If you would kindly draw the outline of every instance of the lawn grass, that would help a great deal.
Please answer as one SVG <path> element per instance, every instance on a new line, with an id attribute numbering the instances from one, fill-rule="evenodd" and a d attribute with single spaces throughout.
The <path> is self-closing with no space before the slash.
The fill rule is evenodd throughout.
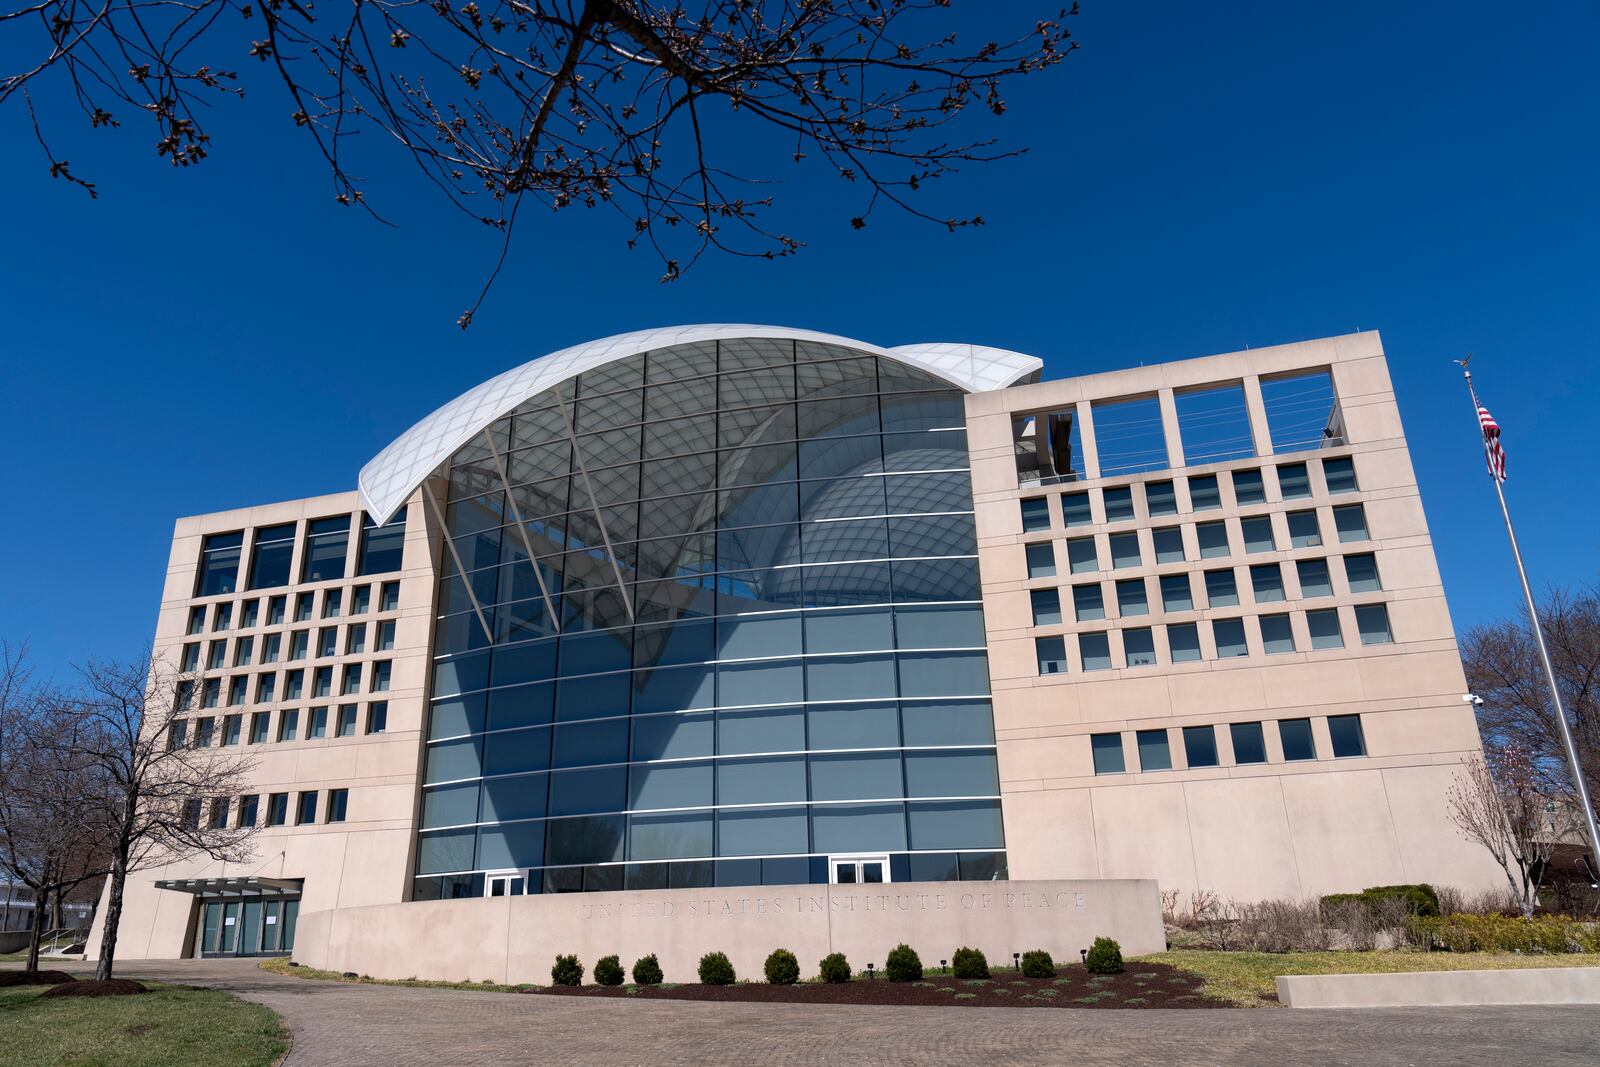
<path id="1" fill-rule="evenodd" d="M 300 966 L 292 966 L 287 958 L 275 957 L 262 961 L 258 966 L 263 970 L 292 977 L 313 980 L 334 981 L 357 984 L 375 984 L 418 988 L 451 989 L 484 992 L 515 993 L 536 987 L 530 984 L 509 985 L 488 981 L 482 982 L 411 979 L 375 979 L 367 976 L 349 977 L 340 972 Z"/>
<path id="2" fill-rule="evenodd" d="M 0 988 L 0 1067 L 197 1067 L 227 1064 L 231 1067 L 269 1067 L 288 1050 L 288 1034 L 279 1017 L 269 1009 L 218 991 L 187 986 L 146 983 L 151 991 L 143 995 L 99 998 L 38 999 L 45 987 Z"/>
<path id="3" fill-rule="evenodd" d="M 1461 953 L 1406 951 L 1337 951 L 1274 953 L 1177 950 L 1141 957 L 1148 961 L 1167 963 L 1205 978 L 1204 995 L 1233 1001 L 1244 1006 L 1277 1007 L 1275 978 L 1280 975 L 1367 973 L 1600 966 L 1600 954 L 1523 955 L 1506 953 Z"/>

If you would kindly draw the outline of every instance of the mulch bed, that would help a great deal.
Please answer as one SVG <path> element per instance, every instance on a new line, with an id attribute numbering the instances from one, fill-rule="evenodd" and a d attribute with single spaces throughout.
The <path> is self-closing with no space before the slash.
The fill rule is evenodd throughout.
<path id="1" fill-rule="evenodd" d="M 61 997 L 102 997 L 141 994 L 147 992 L 147 988 L 138 982 L 124 979 L 112 979 L 103 981 L 90 980 L 82 981 L 73 981 L 53 987 L 40 994 L 40 998 Z"/>
<path id="2" fill-rule="evenodd" d="M 18 971 L 8 971 L 0 972 L 0 988 L 39 985 L 57 985 L 76 981 L 73 975 L 64 972 L 52 970 L 41 970 L 36 972 Z"/>
<path id="3" fill-rule="evenodd" d="M 1027 979 L 1012 971 L 995 970 L 988 981 L 966 981 L 929 971 L 921 983 L 890 982 L 882 978 L 835 984 L 806 982 L 786 987 L 750 981 L 729 986 L 682 985 L 605 987 L 593 985 L 574 987 L 549 986 L 525 990 L 529 994 L 647 999 L 673 999 L 720 1002 L 801 1003 L 875 1005 L 1097 1008 L 1202 1008 L 1231 1007 L 1231 1003 L 1201 996 L 1202 978 L 1164 963 L 1135 963 L 1118 975 L 1091 975 L 1080 965 L 1058 967 L 1056 979 Z"/>

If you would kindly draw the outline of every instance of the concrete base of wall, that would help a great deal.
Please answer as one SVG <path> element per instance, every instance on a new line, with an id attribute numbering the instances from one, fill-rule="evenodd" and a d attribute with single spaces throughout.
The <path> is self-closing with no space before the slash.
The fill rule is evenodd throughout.
<path id="1" fill-rule="evenodd" d="M 1161 951 L 1166 947 L 1156 881 L 1114 880 L 901 883 L 878 885 L 809 885 L 522 896 L 403 903 L 301 913 L 293 959 L 305 965 L 378 977 L 547 983 L 555 955 L 574 953 L 590 971 L 597 958 L 616 953 L 627 968 L 640 956 L 656 954 L 668 981 L 695 982 L 699 957 L 715 949 L 727 953 L 741 978 L 760 978 L 765 957 L 780 946 L 797 953 L 804 977 L 814 976 L 822 956 L 842 951 L 857 970 L 871 962 L 882 968 L 887 951 L 903 941 L 917 950 L 925 966 L 936 966 L 963 945 L 981 948 L 993 964 L 1011 964 L 1013 954 L 1041 947 L 1060 960 L 1076 961 L 1096 936 L 1111 936 L 1129 956 Z"/>
<path id="2" fill-rule="evenodd" d="M 1298 976 L 1281 976 L 1276 979 L 1279 1000 L 1289 1008 L 1333 1008 L 1550 1004 L 1600 1004 L 1600 968 L 1551 967 L 1509 970 L 1488 970 Z"/>

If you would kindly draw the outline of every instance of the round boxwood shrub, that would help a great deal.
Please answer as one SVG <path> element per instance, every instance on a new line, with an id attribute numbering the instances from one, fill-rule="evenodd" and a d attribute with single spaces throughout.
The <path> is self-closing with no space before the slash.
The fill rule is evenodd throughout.
<path id="1" fill-rule="evenodd" d="M 964 946 L 957 949 L 951 957 L 951 970 L 954 977 L 965 980 L 990 979 L 990 973 L 985 955 L 981 950 Z"/>
<path id="2" fill-rule="evenodd" d="M 923 966 L 917 953 L 909 946 L 903 943 L 898 945 L 888 953 L 885 963 L 884 974 L 890 981 L 901 982 L 920 981 L 923 977 Z"/>
<path id="3" fill-rule="evenodd" d="M 655 954 L 651 954 L 641 958 L 634 963 L 632 970 L 632 975 L 635 983 L 639 985 L 651 985 L 660 984 L 663 980 L 663 973 Z"/>
<path id="4" fill-rule="evenodd" d="M 1120 974 L 1124 969 L 1122 956 L 1118 942 L 1113 939 L 1105 937 L 1097 937 L 1089 949 L 1085 959 L 1085 967 L 1092 974 Z"/>
<path id="5" fill-rule="evenodd" d="M 1020 962 L 1021 972 L 1024 977 L 1040 979 L 1054 977 L 1056 973 L 1053 958 L 1047 950 L 1035 949 L 1023 953 Z"/>
<path id="6" fill-rule="evenodd" d="M 825 983 L 845 983 L 851 981 L 852 971 L 844 953 L 834 952 L 822 958 L 819 964 L 819 976 Z"/>
<path id="7" fill-rule="evenodd" d="M 773 951 L 767 958 L 764 965 L 764 972 L 768 984 L 785 985 L 795 984 L 799 978 L 799 965 L 796 956 L 788 950 L 780 948 Z"/>
<path id="8" fill-rule="evenodd" d="M 604 986 L 620 986 L 626 977 L 617 955 L 608 955 L 598 960 L 594 966 L 593 977 L 597 984 Z"/>
<path id="9" fill-rule="evenodd" d="M 698 973 L 701 983 L 707 985 L 722 986 L 734 984 L 736 978 L 734 967 L 724 952 L 714 951 L 703 955 L 698 964 Z"/>
<path id="10" fill-rule="evenodd" d="M 575 955 L 558 955 L 552 968 L 551 975 L 553 984 L 561 986 L 579 986 L 583 980 L 584 968 Z"/>

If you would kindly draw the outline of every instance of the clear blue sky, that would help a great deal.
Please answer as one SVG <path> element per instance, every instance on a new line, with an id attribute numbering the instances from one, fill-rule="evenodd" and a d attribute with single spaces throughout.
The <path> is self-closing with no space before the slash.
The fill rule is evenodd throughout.
<path id="1" fill-rule="evenodd" d="M 76 171 L 102 183 L 98 203 L 47 177 L 19 110 L 0 113 L 0 376 L 0 448 L 9 461 L 1 539 L 0 636 L 31 640 L 40 666 L 53 673 L 90 654 L 128 655 L 151 636 L 173 517 L 351 488 L 360 465 L 419 416 L 485 377 L 567 344 L 627 329 L 697 321 L 766 322 L 818 328 L 883 344 L 960 339 L 1038 354 L 1054 377 L 1373 328 L 1383 335 L 1457 627 L 1513 612 L 1518 592 L 1454 357 L 1474 349 L 1478 383 L 1507 436 L 1512 505 L 1538 583 L 1590 582 L 1597 574 L 1595 445 L 1600 326 L 1600 70 L 1593 61 L 1600 13 L 1593 5 L 1385 4 L 1114 4 L 1100 0 L 1075 22 L 1081 49 L 1052 74 L 1015 90 L 1000 132 L 1033 152 L 948 182 L 939 201 L 983 212 L 989 226 L 956 234 L 879 214 L 866 232 L 851 231 L 849 190 L 823 178 L 782 186 L 786 224 L 809 242 L 802 256 L 776 264 L 708 260 L 677 285 L 658 285 L 659 262 L 626 249 L 609 215 L 531 215 L 494 299 L 466 335 L 455 328 L 492 250 L 487 235 L 439 206 L 406 176 L 380 202 L 403 226 L 390 231 L 332 203 L 308 141 L 288 127 L 288 106 L 265 81 L 246 104 L 218 106 L 213 160 L 179 173 L 154 160 L 144 128 L 57 138 Z M 968 24 L 1031 5 L 961 2 Z"/>

